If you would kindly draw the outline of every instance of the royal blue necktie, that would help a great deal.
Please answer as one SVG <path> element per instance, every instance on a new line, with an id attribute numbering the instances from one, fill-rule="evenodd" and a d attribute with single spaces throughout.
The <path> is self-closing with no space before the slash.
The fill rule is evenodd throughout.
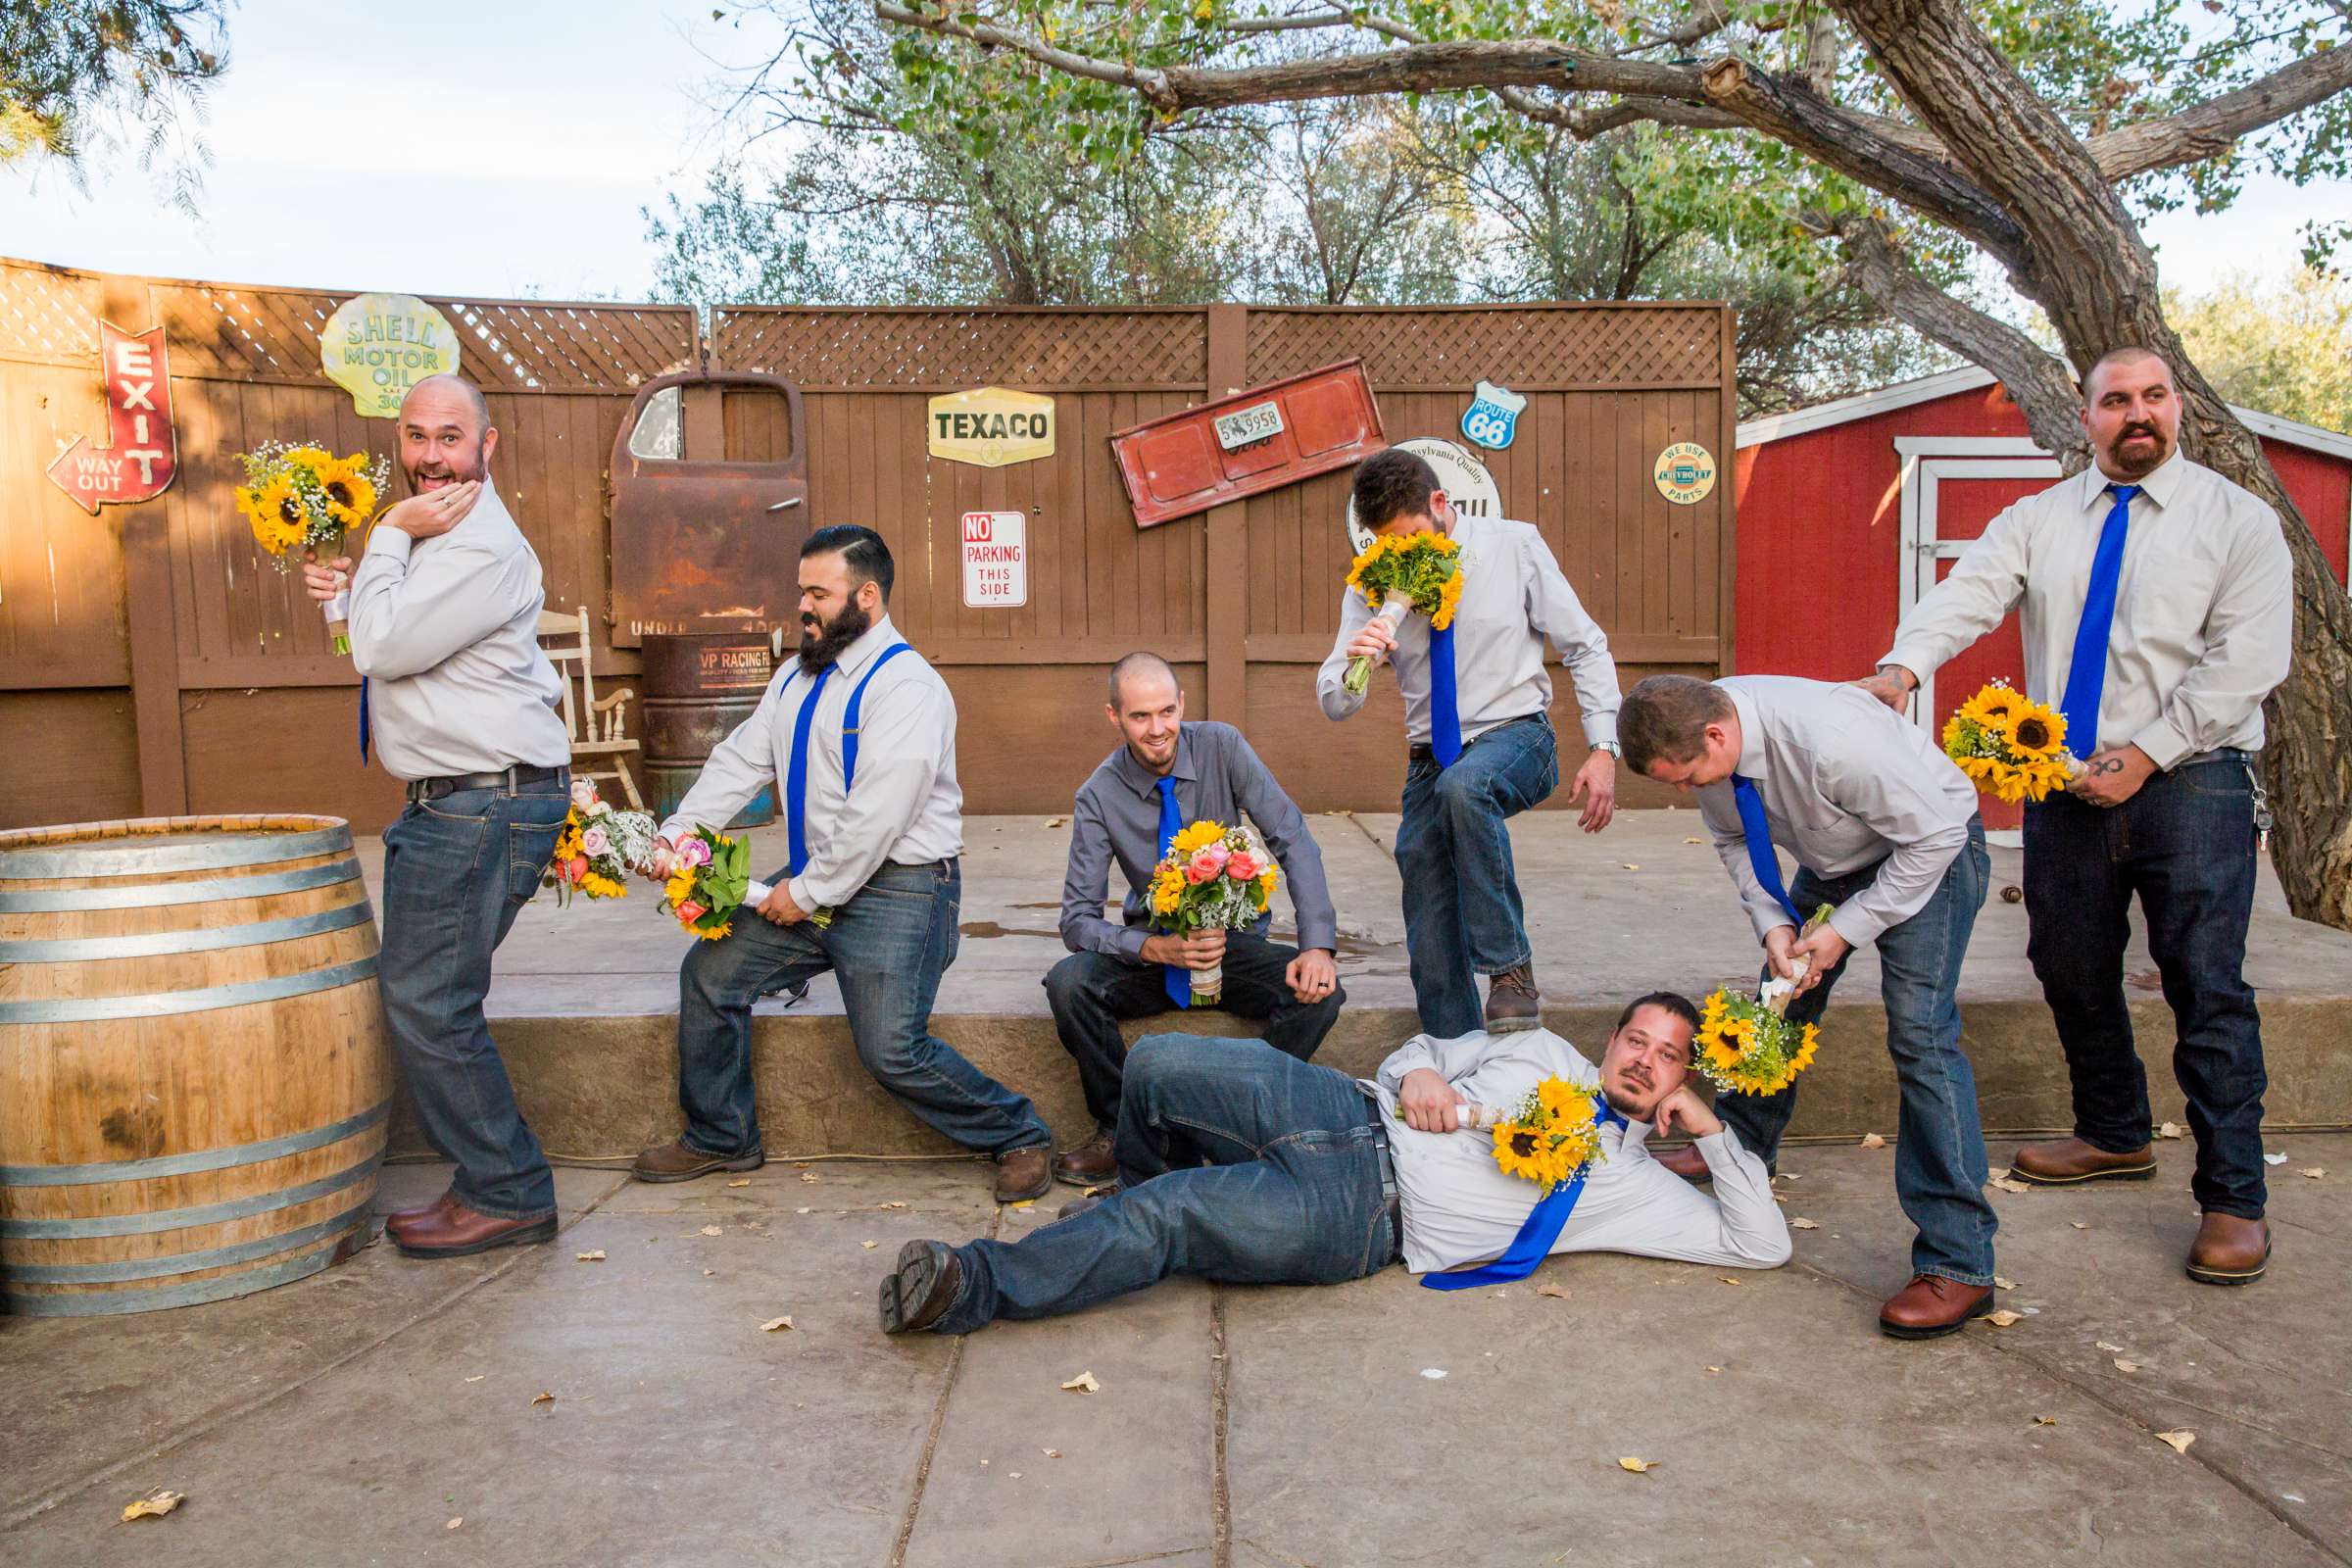
<path id="1" fill-rule="evenodd" d="M 2131 500 L 2141 492 L 2139 486 L 2112 485 L 2106 487 L 2116 498 L 2108 514 L 2096 547 L 2061 706 L 2066 724 L 2066 749 L 2079 759 L 2087 759 L 2097 750 L 2099 715 L 2121 567 L 2127 540 Z"/>
<path id="2" fill-rule="evenodd" d="M 368 677 L 363 676 L 360 684 L 359 707 L 359 739 L 360 753 L 364 768 L 368 764 L 370 740 L 370 725 Z"/>
<path id="3" fill-rule="evenodd" d="M 1421 1281 L 1425 1288 L 1447 1291 L 1514 1282 L 1528 1277 L 1548 1254 L 1581 1196 L 1592 1167 L 1590 1160 L 1570 1181 L 1560 1183 L 1538 1200 L 1501 1256 L 1493 1262 L 1470 1269 L 1427 1274 Z M 1595 1126 L 1625 1125 L 1625 1119 L 1603 1101 L 1596 1100 Z"/>
<path id="4" fill-rule="evenodd" d="M 789 875 L 797 876 L 804 870 L 808 857 L 806 838 L 806 810 L 808 754 L 812 725 L 822 688 L 835 666 L 828 664 L 817 673 L 797 713 L 787 778 Z"/>
<path id="5" fill-rule="evenodd" d="M 1767 814 L 1756 784 L 1746 777 L 1735 774 L 1733 780 L 1735 797 L 1752 868 L 1758 880 L 1800 929 L 1805 924 L 1786 889 L 1772 839 Z"/>
<path id="6" fill-rule="evenodd" d="M 1443 629 L 1433 629 L 1430 635 L 1432 726 L 1431 741 L 1434 757 L 1442 768 L 1449 766 L 1460 758 L 1462 747 L 1456 686 L 1453 629 L 1449 626 Z"/>
<path id="7" fill-rule="evenodd" d="M 1171 776 L 1162 776 L 1156 782 L 1159 798 L 1158 841 L 1160 858 L 1165 858 L 1182 827 L 1182 818 L 1176 796 L 1175 779 Z M 1184 965 L 1163 965 L 1163 984 L 1170 999 L 1179 1007 L 1189 1007 L 1191 992 L 1190 972 Z"/>

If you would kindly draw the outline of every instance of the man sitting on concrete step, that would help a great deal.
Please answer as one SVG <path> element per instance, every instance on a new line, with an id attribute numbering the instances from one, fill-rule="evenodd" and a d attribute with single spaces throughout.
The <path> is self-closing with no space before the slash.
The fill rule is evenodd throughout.
<path id="1" fill-rule="evenodd" d="M 1128 1054 L 1114 1149 L 1123 1190 L 1063 1206 L 1061 1220 L 1013 1243 L 909 1241 L 880 1288 L 882 1329 L 965 1334 L 1000 1318 L 1036 1318 L 1078 1310 L 1180 1273 L 1238 1283 L 1330 1284 L 1368 1276 L 1398 1260 L 1445 1288 L 1521 1279 L 1551 1252 L 1611 1250 L 1729 1267 L 1774 1268 L 1788 1259 L 1791 1245 L 1761 1161 L 1726 1130 L 1687 1083 L 1698 1012 L 1686 997 L 1661 991 L 1625 1008 L 1595 1066 L 1549 1029 L 1412 1038 L 1363 1082 L 1257 1043 L 1166 1034 L 1143 1038 Z M 1511 1107 L 1551 1076 L 1600 1092 L 1599 1153 L 1581 1183 L 1562 1183 L 1551 1198 L 1498 1166 L 1491 1136 L 1464 1128 L 1459 1106 Z M 1716 1176 L 1712 1198 L 1660 1167 L 1644 1147 L 1651 1134 L 1679 1131 L 1691 1137 Z M 1488 1265 L 1460 1276 L 1436 1273 L 1472 1263 Z"/>

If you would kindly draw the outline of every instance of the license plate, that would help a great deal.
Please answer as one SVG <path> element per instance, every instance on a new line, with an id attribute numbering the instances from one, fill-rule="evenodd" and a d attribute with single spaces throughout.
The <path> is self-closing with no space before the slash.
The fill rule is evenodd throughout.
<path id="1" fill-rule="evenodd" d="M 1213 424 L 1222 450 L 1230 451 L 1271 438 L 1284 428 L 1279 405 L 1273 400 L 1216 417 Z"/>

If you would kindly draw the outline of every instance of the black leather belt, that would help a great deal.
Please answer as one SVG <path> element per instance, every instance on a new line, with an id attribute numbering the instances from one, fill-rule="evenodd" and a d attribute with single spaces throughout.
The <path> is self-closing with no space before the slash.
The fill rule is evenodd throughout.
<path id="1" fill-rule="evenodd" d="M 412 803 L 428 802 L 468 790 L 493 789 L 516 792 L 550 786 L 560 790 L 569 790 L 569 767 L 547 767 L 525 764 L 514 764 L 503 770 L 411 780 L 406 787 L 407 799 Z"/>
<path id="2" fill-rule="evenodd" d="M 1534 713 L 1503 721 L 1489 728 L 1464 744 L 1465 751 L 1487 737 L 1508 727 L 1533 722 L 1548 722 L 1547 715 L 1543 713 Z M 1408 746 L 1408 762 L 1434 760 L 1434 749 L 1429 743 L 1413 743 Z"/>

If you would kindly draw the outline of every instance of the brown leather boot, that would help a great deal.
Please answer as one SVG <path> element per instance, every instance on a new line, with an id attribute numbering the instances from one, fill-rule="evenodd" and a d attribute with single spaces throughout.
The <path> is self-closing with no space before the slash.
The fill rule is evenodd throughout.
<path id="1" fill-rule="evenodd" d="M 995 1187 L 995 1198 L 1001 1204 L 1032 1200 L 1044 1196 L 1053 1184 L 1053 1152 L 1049 1146 L 1038 1147 L 1010 1152 L 997 1156 L 998 1170 Z"/>
<path id="2" fill-rule="evenodd" d="M 2267 1221 L 2206 1210 L 2184 1269 L 2190 1279 L 2211 1285 L 2235 1286 L 2250 1284 L 2264 1276 L 2273 1243 Z"/>
<path id="3" fill-rule="evenodd" d="M 954 1302 L 960 1289 L 962 1268 L 948 1247 L 936 1241 L 917 1240 L 906 1243 L 899 1253 L 895 1271 L 881 1283 L 879 1298 L 880 1326 L 886 1334 L 918 1332 L 932 1327 Z"/>
<path id="4" fill-rule="evenodd" d="M 1697 1185 L 1712 1184 L 1713 1175 L 1702 1154 L 1693 1144 L 1682 1148 L 1657 1152 L 1652 1156 L 1656 1162 L 1675 1174 Z"/>
<path id="5" fill-rule="evenodd" d="M 1114 1187 L 1110 1193 L 1083 1197 L 1060 1205 L 1056 1211 L 1056 1220 L 1068 1220 L 1100 1205 L 1106 1199 L 1118 1190 Z"/>
<path id="6" fill-rule="evenodd" d="M 1513 1032 L 1537 1028 L 1541 1022 L 1542 998 L 1533 977 L 1532 964 L 1524 963 L 1491 978 L 1489 995 L 1484 1011 L 1484 1026 L 1488 1033 Z"/>
<path id="7" fill-rule="evenodd" d="M 644 1151 L 633 1161 L 630 1174 L 638 1180 L 651 1183 L 668 1183 L 686 1181 L 716 1172 L 744 1172 L 759 1169 L 765 1163 L 763 1151 L 756 1148 L 747 1153 L 732 1155 L 710 1153 L 688 1145 L 681 1138 Z"/>
<path id="8" fill-rule="evenodd" d="M 457 1202 L 454 1186 L 429 1203 L 424 1205 L 394 1211 L 386 1216 L 386 1229 L 403 1228 Z"/>
<path id="9" fill-rule="evenodd" d="M 1117 1182 L 1117 1164 L 1112 1153 L 1112 1133 L 1107 1129 L 1099 1129 L 1095 1136 L 1076 1149 L 1055 1157 L 1054 1172 L 1055 1179 L 1069 1185 L 1085 1188 Z"/>
<path id="10" fill-rule="evenodd" d="M 557 1213 L 511 1219 L 485 1215 L 455 1201 L 398 1229 L 387 1228 L 397 1248 L 407 1255 L 432 1258 L 470 1255 L 502 1247 L 548 1242 L 558 1233 Z"/>
<path id="11" fill-rule="evenodd" d="M 1994 1291 L 1992 1286 L 1970 1286 L 1944 1277 L 1922 1274 L 1885 1303 L 1880 1318 L 1882 1332 L 1892 1338 L 1915 1340 L 1942 1337 L 1961 1330 L 1969 1320 L 1992 1311 Z"/>
<path id="12" fill-rule="evenodd" d="M 2100 1180 L 2148 1180 L 2154 1175 L 2158 1167 L 2150 1145 L 2127 1153 L 2112 1153 L 2073 1137 L 2022 1146 L 2014 1155 L 2010 1174 L 2017 1180 L 2038 1185 L 2072 1185 Z"/>

